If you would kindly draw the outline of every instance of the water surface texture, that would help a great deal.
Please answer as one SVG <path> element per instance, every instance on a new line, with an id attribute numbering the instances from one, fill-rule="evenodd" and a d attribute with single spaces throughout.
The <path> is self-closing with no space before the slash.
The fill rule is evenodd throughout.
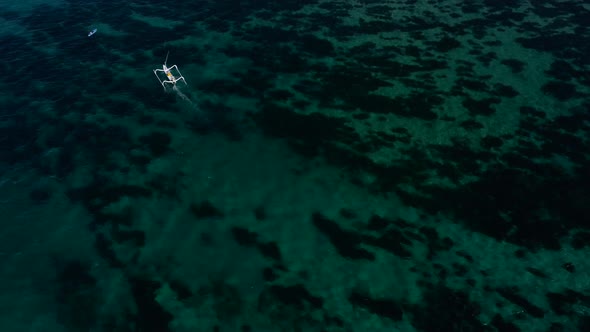
<path id="1" fill-rule="evenodd" d="M 365 0 L 123 1 L 25 0 L 0 3 L 0 328 L 1 332 L 433 332 L 562 332 L 590 331 L 590 137 L 590 6 L 583 1 L 450 0 L 386 1 Z M 164 90 L 151 70 L 161 67 L 169 51 L 167 66 L 177 65 L 187 82 Z"/>

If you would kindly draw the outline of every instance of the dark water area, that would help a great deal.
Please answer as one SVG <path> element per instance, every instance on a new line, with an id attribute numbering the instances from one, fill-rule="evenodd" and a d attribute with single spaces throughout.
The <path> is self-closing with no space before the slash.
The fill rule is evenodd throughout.
<path id="1" fill-rule="evenodd" d="M 578 1 L 251 1 L 56 1 L 29 0 L 0 5 L 0 317 L 0 331 L 218 332 L 497 331 L 590 331 L 590 156 L 590 30 L 590 6 Z M 173 75 L 186 81 L 161 85 L 166 74 L 158 72 L 166 58 Z"/>

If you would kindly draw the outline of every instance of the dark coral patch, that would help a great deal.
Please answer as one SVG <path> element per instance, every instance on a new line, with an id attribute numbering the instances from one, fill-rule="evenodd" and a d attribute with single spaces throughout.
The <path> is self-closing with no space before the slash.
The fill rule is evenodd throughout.
<path id="1" fill-rule="evenodd" d="M 563 60 L 555 60 L 551 65 L 550 69 L 545 72 L 555 80 L 562 81 L 568 81 L 573 79 L 580 75 L 581 73 L 573 67 L 570 63 Z"/>
<path id="2" fill-rule="evenodd" d="M 477 319 L 480 311 L 480 306 L 469 300 L 469 296 L 463 292 L 451 289 L 445 286 L 439 285 L 426 290 L 421 306 L 411 307 L 413 325 L 420 331 L 426 332 L 437 331 L 464 331 L 483 332 L 492 330 Z"/>
<path id="3" fill-rule="evenodd" d="M 377 315 L 382 317 L 391 319 L 395 321 L 400 321 L 403 315 L 403 311 L 401 305 L 390 299 L 375 299 L 365 295 L 355 292 L 353 292 L 348 299 L 353 305 L 362 307 Z"/>
<path id="4" fill-rule="evenodd" d="M 129 279 L 132 295 L 136 305 L 137 311 L 133 318 L 134 321 L 139 330 L 149 332 L 165 332 L 170 331 L 169 325 L 173 318 L 173 315 L 168 312 L 160 305 L 156 299 L 156 292 L 160 289 L 161 285 L 159 282 L 148 279 L 144 277 L 138 276 Z"/>
<path id="5" fill-rule="evenodd" d="M 461 104 L 468 110 L 470 114 L 475 115 L 485 115 L 485 116 L 494 114 L 496 111 L 493 105 L 499 102 L 500 100 L 496 98 L 487 98 L 478 100 L 470 98 L 466 98 Z"/>
<path id="6" fill-rule="evenodd" d="M 517 96 L 520 94 L 511 86 L 506 85 L 499 83 L 494 85 L 494 91 L 493 91 L 495 95 L 508 98 L 512 98 Z"/>
<path id="7" fill-rule="evenodd" d="M 576 86 L 574 84 L 561 81 L 551 81 L 542 86 L 542 91 L 546 94 L 552 96 L 560 101 L 566 101 L 576 96 L 577 94 Z"/>
<path id="8" fill-rule="evenodd" d="M 390 113 L 405 117 L 416 118 L 424 120 L 433 120 L 437 118 L 437 113 L 433 110 L 442 103 L 443 99 L 439 96 L 433 94 L 423 93 L 416 93 L 409 96 L 392 98 L 383 96 L 370 94 L 365 96 L 360 96 L 350 101 L 359 106 L 361 109 L 376 113 Z"/>
<path id="9" fill-rule="evenodd" d="M 30 191 L 29 196 L 32 201 L 37 204 L 45 203 L 47 201 L 51 198 L 51 192 L 49 188 L 47 187 L 37 187 Z"/>
<path id="10" fill-rule="evenodd" d="M 573 248 L 578 250 L 586 247 L 590 247 L 590 232 L 586 232 L 582 231 L 583 232 L 576 232 L 572 238 L 571 244 Z"/>
<path id="11" fill-rule="evenodd" d="M 519 60 L 513 59 L 505 59 L 507 60 L 502 60 L 501 63 L 511 69 L 512 72 L 516 74 L 522 72 L 524 69 L 526 64 L 523 62 Z"/>
<path id="12" fill-rule="evenodd" d="M 238 227 L 233 227 L 231 230 L 233 236 L 236 241 L 239 244 L 247 247 L 256 245 L 258 241 L 258 234 L 255 233 L 244 228 Z"/>
<path id="13" fill-rule="evenodd" d="M 301 309 L 311 306 L 313 308 L 321 308 L 323 305 L 323 298 L 312 295 L 302 284 L 297 284 L 292 286 L 286 286 L 274 285 L 269 288 L 274 297 L 285 304 Z"/>
<path id="14" fill-rule="evenodd" d="M 340 255 L 346 258 L 357 259 L 374 260 L 375 258 L 374 254 L 362 248 L 361 245 L 363 240 L 361 236 L 353 231 L 348 231 L 343 229 L 335 222 L 328 219 L 319 213 L 314 213 L 312 219 L 313 223 L 320 232 L 327 236 L 330 241 L 334 246 Z"/>
<path id="15" fill-rule="evenodd" d="M 497 290 L 500 295 L 509 301 L 525 310 L 525 312 L 534 317 L 538 318 L 542 318 L 545 316 L 545 312 L 541 308 L 536 305 L 532 303 L 522 295 L 518 294 L 518 291 L 514 288 L 501 288 Z"/>
<path id="16" fill-rule="evenodd" d="M 153 132 L 153 133 L 139 137 L 140 144 L 147 146 L 148 149 L 154 157 L 158 157 L 169 151 L 170 148 L 171 138 L 169 134 L 162 132 Z"/>
<path id="17" fill-rule="evenodd" d="M 59 272 L 57 277 L 58 287 L 56 297 L 58 304 L 57 310 L 58 318 L 63 324 L 75 330 L 93 330 L 97 324 L 98 312 L 100 304 L 100 293 L 97 287 L 97 281 L 95 277 L 90 274 L 89 266 L 77 261 L 73 261 L 65 264 Z"/>
<path id="18" fill-rule="evenodd" d="M 434 47 L 437 51 L 442 53 L 449 52 L 449 51 L 460 47 L 461 43 L 456 39 L 449 36 L 445 36 L 439 40 L 435 43 Z"/>
<path id="19" fill-rule="evenodd" d="M 261 221 L 265 220 L 267 218 L 267 214 L 266 210 L 263 206 L 259 206 L 254 209 L 254 215 L 256 219 L 256 220 Z"/>
<path id="20" fill-rule="evenodd" d="M 480 122 L 470 119 L 471 120 L 466 120 L 460 123 L 460 126 L 465 129 L 470 131 L 472 130 L 476 130 L 484 128 L 484 127 Z"/>
<path id="21" fill-rule="evenodd" d="M 258 245 L 257 246 L 259 250 L 264 256 L 274 260 L 279 261 L 281 260 L 281 255 L 280 250 L 278 246 L 275 242 L 268 242 L 266 243 L 258 243 Z"/>
<path id="22" fill-rule="evenodd" d="M 483 138 L 482 138 L 480 143 L 483 148 L 488 149 L 492 149 L 501 147 L 504 142 L 503 142 L 501 138 L 493 136 L 487 136 Z"/>
<path id="23" fill-rule="evenodd" d="M 266 104 L 261 111 L 252 116 L 267 134 L 278 137 L 287 138 L 290 145 L 297 151 L 307 156 L 313 157 L 320 153 L 321 149 L 333 140 L 338 141 L 352 142 L 359 140 L 358 135 L 340 119 L 329 117 L 319 113 L 313 113 L 309 115 L 302 115 L 274 104 Z"/>
<path id="24" fill-rule="evenodd" d="M 475 115 L 491 115 L 497 112 L 496 111 L 493 105 L 498 103 L 501 101 L 497 98 L 487 98 L 478 100 L 470 98 L 466 98 L 462 103 L 464 107 L 468 110 L 470 114 Z"/>
<path id="25" fill-rule="evenodd" d="M 199 219 L 214 218 L 219 218 L 224 216 L 223 212 L 212 204 L 210 201 L 201 201 L 203 202 L 191 204 L 190 209 L 193 215 Z"/>
<path id="26" fill-rule="evenodd" d="M 412 242 L 406 237 L 404 233 L 399 230 L 395 229 L 387 229 L 380 232 L 378 236 L 364 236 L 363 238 L 366 244 L 381 248 L 394 254 L 400 257 L 408 258 L 412 256 L 412 251 L 408 248 L 411 248 Z"/>

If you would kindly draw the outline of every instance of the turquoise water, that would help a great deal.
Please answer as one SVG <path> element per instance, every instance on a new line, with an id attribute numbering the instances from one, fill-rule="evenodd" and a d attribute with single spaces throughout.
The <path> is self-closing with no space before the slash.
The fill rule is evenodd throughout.
<path id="1" fill-rule="evenodd" d="M 589 104 L 590 7 L 579 1 L 263 1 L 24 1 L 0 5 L 0 253 L 0 331 L 174 331 L 344 331 L 590 331 L 590 265 L 586 258 L 590 241 Z M 152 71 L 161 67 L 168 52 L 167 66 L 177 65 L 187 83 L 163 89 Z"/>

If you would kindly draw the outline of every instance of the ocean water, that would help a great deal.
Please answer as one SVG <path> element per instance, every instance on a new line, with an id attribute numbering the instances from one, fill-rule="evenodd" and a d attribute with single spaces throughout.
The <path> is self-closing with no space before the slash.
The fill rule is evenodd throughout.
<path id="1" fill-rule="evenodd" d="M 329 0 L 241 1 L 55 1 L 31 0 L 0 4 L 0 314 L 0 331 L 183 332 L 279 332 L 590 331 L 590 158 L 590 30 L 590 6 L 581 1 L 439 1 Z M 163 87 L 152 71 L 161 67 L 168 54 L 166 65 L 176 65 L 187 82 Z"/>

